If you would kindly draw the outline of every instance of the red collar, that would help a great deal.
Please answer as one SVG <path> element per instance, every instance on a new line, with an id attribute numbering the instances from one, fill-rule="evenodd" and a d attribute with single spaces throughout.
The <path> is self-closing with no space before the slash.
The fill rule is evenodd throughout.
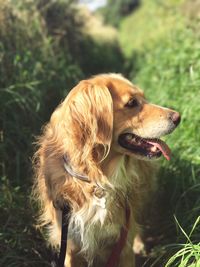
<path id="1" fill-rule="evenodd" d="M 118 241 L 114 246 L 105 266 L 106 267 L 117 267 L 119 263 L 121 253 L 126 244 L 128 233 L 129 228 L 130 224 L 130 212 L 131 214 L 130 208 L 128 205 L 127 200 L 126 203 L 126 208 L 125 213 L 126 221 L 125 225 L 121 227 L 120 236 Z"/>

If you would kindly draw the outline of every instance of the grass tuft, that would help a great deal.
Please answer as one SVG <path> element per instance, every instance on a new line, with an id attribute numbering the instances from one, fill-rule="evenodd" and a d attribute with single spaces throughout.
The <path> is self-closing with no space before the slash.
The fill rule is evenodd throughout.
<path id="1" fill-rule="evenodd" d="M 175 218 L 176 223 L 183 234 L 186 238 L 187 242 L 184 244 L 179 244 L 179 250 L 172 256 L 171 257 L 166 264 L 165 267 L 173 267 L 177 266 L 182 267 L 188 266 L 189 267 L 198 267 L 200 264 L 200 242 L 199 242 L 196 244 L 195 244 L 191 241 L 191 237 L 195 229 L 196 229 L 200 222 L 200 217 L 197 218 L 192 228 L 192 229 L 188 236 L 181 226 L 176 217 Z"/>

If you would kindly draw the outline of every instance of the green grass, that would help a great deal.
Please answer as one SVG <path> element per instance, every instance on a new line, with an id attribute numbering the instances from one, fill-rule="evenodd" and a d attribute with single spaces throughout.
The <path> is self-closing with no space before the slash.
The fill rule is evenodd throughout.
<path id="1" fill-rule="evenodd" d="M 185 1 L 155 1 L 143 1 L 144 3 L 139 10 L 122 21 L 120 29 L 120 41 L 128 62 L 127 66 L 130 71 L 130 78 L 137 84 L 144 89 L 147 97 L 151 102 L 178 110 L 182 116 L 182 120 L 180 126 L 169 136 L 165 138 L 172 150 L 172 160 L 169 162 L 163 161 L 159 177 L 161 190 L 163 195 L 163 206 L 168 215 L 163 217 L 162 226 L 161 231 L 166 232 L 165 239 L 160 243 L 166 246 L 166 250 L 170 254 L 169 244 L 177 244 L 184 241 L 182 236 L 179 231 L 175 231 L 175 226 L 178 221 L 185 231 L 189 232 L 200 213 L 200 181 L 199 177 L 200 171 L 200 133 L 199 135 L 200 113 L 200 49 L 199 22 L 198 17 L 193 16 L 191 20 L 184 12 L 185 8 Z M 189 259 L 198 255 L 200 248 L 200 234 L 199 227 L 196 226 L 196 230 L 194 235 L 192 235 L 192 242 L 182 245 L 181 249 L 168 262 L 167 266 L 200 266 L 199 259 L 196 265 L 190 263 Z M 177 221 L 174 223 L 173 216 L 174 212 L 177 217 Z M 187 5 L 192 4 L 192 1 L 187 1 Z M 173 259 L 176 259 L 176 265 L 174 265 Z"/>
<path id="2" fill-rule="evenodd" d="M 70 0 L 47 1 L 37 0 L 0 0 L 0 223 L 0 266 L 14 267 L 35 266 L 41 267 L 48 266 L 52 257 L 50 249 L 46 247 L 44 236 L 35 227 L 35 215 L 37 209 L 30 200 L 31 188 L 33 178 L 31 160 L 33 154 L 35 137 L 40 133 L 41 126 L 48 121 L 53 110 L 72 87 L 80 80 L 96 73 L 110 71 L 111 67 L 116 71 L 121 71 L 123 59 L 116 38 L 115 30 L 106 28 L 97 20 L 93 19 L 90 14 L 81 13 Z M 92 18 L 94 22 L 89 32 L 88 24 Z M 95 23 L 101 26 L 101 30 L 95 29 Z M 104 29 L 109 35 L 107 39 Z M 94 37 L 91 30 L 96 33 Z"/>
<path id="3" fill-rule="evenodd" d="M 180 3 L 184 1 L 180 0 L 174 1 L 173 0 L 169 1 L 156 0 L 150 1 L 144 0 L 140 8 L 137 9 L 136 12 L 122 20 L 120 24 L 120 42 L 124 52 L 127 56 L 131 56 L 133 50 L 142 51 L 147 47 L 153 47 L 155 43 L 160 38 L 174 30 L 174 25 L 176 25 L 176 30 L 182 23 L 184 17 L 180 15 Z"/>
<path id="4" fill-rule="evenodd" d="M 87 30 L 90 18 L 87 13 L 87 24 L 85 14 L 76 17 L 77 12 L 76 7 L 70 5 L 70 1 L 54 1 L 46 7 L 43 1 L 14 0 L 10 1 L 0 0 L 0 112 L 1 116 L 0 143 L 0 168 L 1 172 L 0 183 L 0 255 L 0 266 L 16 267 L 29 266 L 49 266 L 50 250 L 46 247 L 43 235 L 34 228 L 36 208 L 30 200 L 32 177 L 31 164 L 34 136 L 39 133 L 41 125 L 48 120 L 52 111 L 68 91 L 78 80 L 99 72 L 123 71 L 129 73 L 130 79 L 144 89 L 149 100 L 157 104 L 172 107 L 181 112 L 182 121 L 177 130 L 165 139 L 173 151 L 172 161 L 168 162 L 163 160 L 159 176 L 159 193 L 155 202 L 157 206 L 151 217 L 157 220 L 157 224 L 151 226 L 157 237 L 163 236 L 150 254 L 153 260 L 147 262 L 146 266 L 199 267 L 200 229 L 199 225 L 200 203 L 200 137 L 199 133 L 200 115 L 200 71 L 200 41 L 199 20 L 194 9 L 192 16 L 187 16 L 184 0 L 160 0 L 144 1 L 140 8 L 134 13 L 120 22 L 120 44 L 126 58 L 125 63 L 122 55 L 113 31 L 107 28 L 105 32 L 110 32 L 108 39 L 104 35 L 104 30 L 102 24 L 98 33 L 98 21 L 96 31 L 94 24 L 89 34 Z M 192 2 L 187 0 L 187 11 Z M 93 39 L 91 32 L 96 32 Z"/>
<path id="5" fill-rule="evenodd" d="M 175 219 L 178 226 L 185 237 L 186 237 L 187 241 L 185 244 L 180 244 L 179 247 L 180 247 L 178 251 L 169 259 L 165 266 L 166 267 L 173 267 L 177 266 L 182 267 L 188 266 L 189 267 L 196 267 L 200 266 L 200 242 L 196 244 L 193 244 L 192 240 L 191 242 L 191 237 L 197 226 L 199 226 L 200 221 L 200 217 L 198 217 L 192 228 L 192 229 L 189 235 L 186 234 L 184 230 L 181 226 L 176 218 Z"/>
<path id="6" fill-rule="evenodd" d="M 46 246 L 44 241 L 44 237 L 40 232 L 36 230 L 35 225 L 33 214 L 33 207 L 31 206 L 29 197 L 30 195 L 30 187 L 27 183 L 25 188 L 17 186 L 13 187 L 10 183 L 8 179 L 5 177 L 1 179 L 1 185 L 0 192 L 1 196 L 0 201 L 1 212 L 0 219 L 1 217 L 0 240 L 0 251 L 1 253 L 0 266 L 18 267 L 21 266 L 27 267 L 44 266 L 50 266 L 49 263 L 52 256 L 50 250 Z"/>

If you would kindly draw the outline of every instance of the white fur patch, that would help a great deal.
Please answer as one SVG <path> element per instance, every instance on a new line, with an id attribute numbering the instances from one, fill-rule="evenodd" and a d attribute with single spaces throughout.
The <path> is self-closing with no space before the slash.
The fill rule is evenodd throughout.
<path id="1" fill-rule="evenodd" d="M 102 208 L 103 209 L 107 208 L 106 207 L 106 198 L 105 197 L 99 198 L 95 196 L 94 195 L 93 205 L 98 207 L 98 206 Z"/>
<path id="2" fill-rule="evenodd" d="M 107 194 L 101 198 L 99 198 L 94 195 L 90 202 L 85 204 L 79 211 L 73 214 L 70 220 L 69 233 L 69 238 L 73 238 L 74 241 L 81 245 L 81 251 L 86 257 L 88 262 L 92 262 L 94 255 L 100 250 L 104 240 L 108 240 L 115 243 L 119 236 L 120 232 L 121 224 L 109 223 L 111 222 L 105 223 L 106 219 L 109 212 L 109 207 L 112 207 L 111 203 L 112 199 L 115 195 L 116 189 L 122 193 L 125 196 L 128 188 L 130 184 L 130 182 L 126 174 L 126 170 L 124 168 L 124 159 L 123 157 L 111 179 L 112 187 L 111 191 Z"/>
<path id="3" fill-rule="evenodd" d="M 101 198 L 98 198 L 94 196 L 89 205 L 87 202 L 79 211 L 73 214 L 70 220 L 69 231 L 69 237 L 73 238 L 78 243 L 82 245 L 81 251 L 88 256 L 86 257 L 89 258 L 88 252 L 92 256 L 93 252 L 97 249 L 97 243 L 98 243 L 94 235 L 95 232 L 97 227 L 99 232 L 103 225 L 107 214 L 106 203 L 106 199 L 105 197 Z"/>

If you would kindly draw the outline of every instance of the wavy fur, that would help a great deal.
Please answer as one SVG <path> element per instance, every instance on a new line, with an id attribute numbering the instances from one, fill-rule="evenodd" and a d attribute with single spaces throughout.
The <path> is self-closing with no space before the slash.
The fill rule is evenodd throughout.
<path id="1" fill-rule="evenodd" d="M 154 179 L 155 165 L 151 162 L 139 157 L 119 146 L 117 139 L 120 134 L 127 130 L 146 136 L 162 118 L 162 127 L 168 127 L 167 116 L 170 110 L 148 104 L 144 98 L 142 91 L 133 85 L 129 81 L 119 74 L 103 74 L 80 82 L 69 94 L 53 113 L 49 123 L 43 128 L 43 132 L 38 141 L 38 149 L 34 156 L 35 172 L 35 179 L 34 192 L 35 198 L 41 203 L 39 225 L 48 225 L 49 242 L 55 247 L 59 247 L 61 222 L 61 212 L 54 207 L 55 203 L 61 207 L 65 201 L 71 204 L 72 214 L 70 219 L 68 252 L 66 262 L 67 266 L 80 267 L 87 265 L 96 267 L 103 266 L 112 249 L 112 246 L 118 241 L 121 226 L 125 223 L 125 204 L 126 198 L 131 208 L 131 225 L 127 242 L 120 259 L 119 266 L 134 267 L 134 257 L 132 247 L 133 240 L 138 230 L 137 219 L 140 215 L 144 205 L 146 197 L 155 187 Z M 83 182 L 68 174 L 63 165 L 63 155 L 67 156 L 71 167 L 77 172 L 85 175 L 89 178 L 90 183 Z M 139 98 L 143 106 L 140 111 L 128 111 L 123 107 L 133 94 Z M 106 195 L 99 199 L 93 194 L 97 184 L 106 189 Z"/>

